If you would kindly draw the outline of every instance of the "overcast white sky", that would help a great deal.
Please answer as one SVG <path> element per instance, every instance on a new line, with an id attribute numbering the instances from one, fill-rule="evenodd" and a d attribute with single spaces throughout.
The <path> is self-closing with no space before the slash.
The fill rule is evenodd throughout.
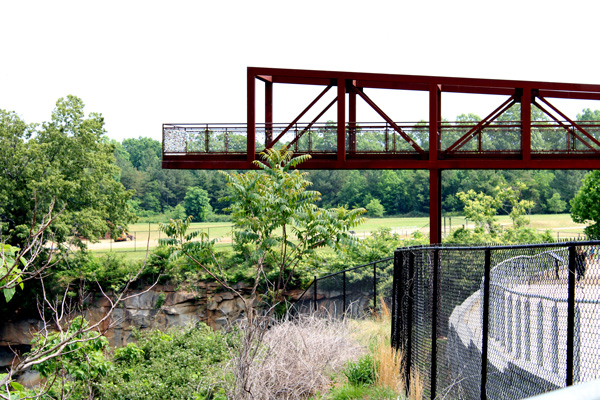
<path id="1" fill-rule="evenodd" d="M 160 140 L 162 122 L 244 122 L 246 117 L 246 66 L 253 66 L 548 81 L 600 84 L 600 53 L 597 46 L 600 1 L 415 1 L 257 1 L 8 1 L 0 2 L 0 108 L 15 111 L 28 122 L 47 121 L 57 99 L 68 94 L 79 96 L 86 103 L 86 112 L 101 112 L 104 116 L 109 137 L 119 140 L 130 137 L 147 136 Z M 413 96 L 381 91 L 368 92 L 397 121 L 427 119 L 425 97 Z M 309 90 L 293 91 L 275 86 L 274 122 L 287 122 L 302 110 L 313 93 Z M 496 100 L 475 99 L 468 102 L 463 98 L 444 95 L 442 107 L 444 117 L 452 119 L 461 112 L 473 112 L 482 116 L 500 103 Z M 584 107 L 600 109 L 600 104 L 588 103 L 562 104 L 572 117 Z M 373 120 L 372 115 L 359 109 L 359 120 Z"/>

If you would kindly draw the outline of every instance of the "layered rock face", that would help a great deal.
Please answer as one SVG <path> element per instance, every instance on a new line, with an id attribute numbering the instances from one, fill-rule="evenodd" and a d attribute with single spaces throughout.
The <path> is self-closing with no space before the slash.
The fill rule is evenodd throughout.
<path id="1" fill-rule="evenodd" d="M 131 341 L 133 329 L 157 329 L 164 330 L 176 326 L 187 326 L 199 322 L 203 322 L 215 329 L 220 329 L 243 317 L 244 311 L 244 302 L 229 292 L 222 291 L 217 283 L 198 283 L 193 291 L 187 290 L 175 290 L 175 287 L 168 285 L 156 286 L 147 292 L 124 301 L 113 313 L 110 319 L 104 322 L 101 327 L 109 341 L 111 346 L 122 346 Z M 13 321 L 3 321 L 0 325 L 0 346 L 9 346 L 28 345 L 34 333 L 43 327 L 41 320 L 32 319 Z M 92 323 L 99 321 L 110 308 L 110 304 L 106 298 L 98 297 L 91 303 L 85 317 Z M 245 284 L 238 284 L 235 288 L 243 293 L 250 290 Z"/>

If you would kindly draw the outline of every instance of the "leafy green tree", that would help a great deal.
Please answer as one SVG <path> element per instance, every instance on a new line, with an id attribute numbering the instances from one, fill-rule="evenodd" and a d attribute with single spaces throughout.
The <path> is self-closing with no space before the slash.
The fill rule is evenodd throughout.
<path id="1" fill-rule="evenodd" d="M 31 367 L 38 372 L 46 379 L 58 379 L 59 385 L 53 385 L 50 391 L 54 396 L 61 397 L 61 392 L 71 393 L 75 398 L 94 398 L 97 391 L 97 384 L 101 376 L 106 375 L 110 366 L 109 361 L 105 358 L 104 353 L 108 345 L 108 340 L 97 332 L 87 330 L 89 324 L 82 316 L 78 316 L 71 321 L 66 332 L 55 332 L 45 335 L 37 335 L 32 342 L 32 353 L 49 354 L 61 347 L 61 354 L 55 357 L 49 357 Z M 65 344 L 65 337 L 70 337 L 69 341 Z"/>
<path id="2" fill-rule="evenodd" d="M 372 217 L 383 217 L 385 210 L 383 206 L 379 200 L 377 199 L 372 199 L 365 207 L 367 211 L 367 215 L 371 216 Z"/>
<path id="3" fill-rule="evenodd" d="M 513 227 L 517 229 L 524 227 L 528 223 L 525 217 L 535 204 L 531 201 L 521 199 L 521 193 L 526 189 L 526 185 L 521 182 L 517 181 L 513 186 L 501 185 L 496 188 L 496 197 L 499 202 L 499 206 L 505 210 L 513 222 Z"/>
<path id="4" fill-rule="evenodd" d="M 476 225 L 475 231 L 479 233 L 487 232 L 488 233 L 493 234 L 499 230 L 496 217 L 497 211 L 501 204 L 501 201 L 497 198 L 481 193 L 477 193 L 470 189 L 467 193 L 461 192 L 457 193 L 457 197 L 465 204 L 464 211 L 465 217 L 473 221 Z"/>
<path id="5" fill-rule="evenodd" d="M 550 199 L 548 199 L 547 203 L 547 207 L 548 211 L 549 211 L 556 214 L 564 211 L 566 207 L 566 202 L 562 200 L 560 194 L 558 193 L 554 193 Z"/>
<path id="6" fill-rule="evenodd" d="M 596 170 L 590 172 L 585 176 L 581 187 L 571 202 L 571 216 L 574 222 L 579 223 L 585 223 L 590 224 L 584 230 L 587 236 L 592 239 L 600 239 L 600 171 Z"/>
<path id="7" fill-rule="evenodd" d="M 208 194 L 204 189 L 197 187 L 190 187 L 187 191 L 184 201 L 184 206 L 187 214 L 193 216 L 194 220 L 198 222 L 202 222 L 205 221 L 208 215 L 212 210 L 209 199 Z"/>
<path id="8" fill-rule="evenodd" d="M 38 224 L 41 217 L 35 210 L 45 210 L 54 200 L 57 210 L 64 208 L 64 212 L 53 224 L 50 231 L 60 243 L 73 233 L 93 239 L 109 231 L 109 223 L 125 226 L 135 217 L 126 205 L 132 194 L 118 181 L 119 169 L 115 163 L 114 153 L 115 149 L 104 136 L 104 120 L 100 114 L 92 113 L 85 118 L 83 101 L 74 96 L 58 99 L 50 121 L 40 127 L 26 124 L 12 112 L 0 111 L 0 220 L 5 239 L 13 245 L 19 245 L 29 233 L 32 220 Z"/>

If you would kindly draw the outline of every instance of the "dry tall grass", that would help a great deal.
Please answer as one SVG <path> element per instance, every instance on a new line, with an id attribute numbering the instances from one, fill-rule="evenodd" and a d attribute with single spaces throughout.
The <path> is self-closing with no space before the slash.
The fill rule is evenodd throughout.
<path id="1" fill-rule="evenodd" d="M 349 360 L 357 358 L 364 350 L 351 336 L 350 326 L 347 322 L 314 316 L 307 316 L 288 320 L 274 324 L 265 334 L 260 352 L 254 360 L 249 371 L 247 386 L 249 393 L 244 393 L 245 397 L 257 399 L 304 399 L 318 392 L 328 391 L 332 375 L 342 370 Z"/>

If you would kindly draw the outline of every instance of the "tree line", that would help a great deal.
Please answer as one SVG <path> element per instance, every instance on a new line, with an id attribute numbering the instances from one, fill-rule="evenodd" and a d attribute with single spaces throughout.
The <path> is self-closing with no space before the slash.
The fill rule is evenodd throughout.
<path id="1" fill-rule="evenodd" d="M 226 183 L 222 175 L 213 170 L 166 170 L 161 167 L 161 142 L 150 138 L 140 137 L 127 139 L 115 144 L 116 163 L 120 168 L 119 180 L 126 189 L 134 191 L 130 204 L 137 214 L 142 216 L 163 213 L 183 217 L 184 210 L 194 216 L 195 221 L 204 220 L 209 214 L 200 215 L 191 213 L 191 198 L 207 198 L 213 215 L 223 214 L 229 203 L 222 200 L 226 194 Z M 312 182 L 312 189 L 320 192 L 322 196 L 318 206 L 326 207 L 345 205 L 352 207 L 366 207 L 371 216 L 422 215 L 429 213 L 429 172 L 424 170 L 315 170 L 308 173 L 308 180 Z M 490 195 L 499 184 L 513 186 L 520 182 L 527 186 L 522 193 L 523 199 L 534 202 L 530 212 L 538 214 L 569 212 L 569 203 L 579 188 L 586 171 L 566 170 L 446 170 L 442 176 L 443 213 L 461 213 L 464 205 L 455 194 L 472 190 Z M 188 199 L 186 208 L 186 194 Z"/>

